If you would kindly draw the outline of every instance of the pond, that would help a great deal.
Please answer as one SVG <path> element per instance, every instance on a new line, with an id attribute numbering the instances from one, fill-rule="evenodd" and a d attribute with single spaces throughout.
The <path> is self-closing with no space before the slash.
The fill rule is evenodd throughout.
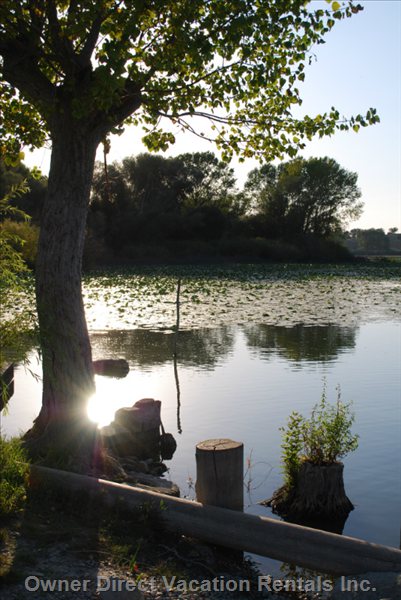
<path id="1" fill-rule="evenodd" d="M 85 297 L 94 358 L 125 358 L 131 364 L 127 378 L 117 380 L 97 376 L 97 394 L 89 403 L 90 416 L 103 425 L 111 421 L 117 408 L 131 405 L 140 398 L 153 397 L 162 401 L 162 418 L 166 430 L 174 434 L 178 447 L 173 459 L 167 462 L 170 478 L 180 486 L 182 495 L 194 498 L 196 443 L 209 438 L 226 437 L 245 443 L 245 499 L 247 512 L 271 516 L 271 510 L 257 504 L 268 497 L 283 483 L 280 462 L 281 427 L 293 409 L 307 416 L 321 396 L 325 385 L 329 401 L 336 401 L 338 385 L 345 403 L 351 401 L 355 415 L 354 432 L 361 436 L 358 450 L 344 459 L 346 492 L 355 506 L 344 527 L 344 534 L 398 547 L 400 543 L 401 468 L 401 340 L 400 279 L 391 272 L 374 277 L 330 269 L 308 272 L 294 268 L 241 267 L 236 270 L 223 270 L 211 276 L 183 272 L 180 305 L 181 329 L 176 339 L 174 331 L 177 274 L 173 272 L 108 275 L 87 278 L 85 285 Z M 15 394 L 10 403 L 8 415 L 2 415 L 2 431 L 10 436 L 27 429 L 40 408 L 40 383 L 20 366 L 15 377 Z M 273 574 L 280 566 L 273 561 L 261 560 L 263 570 Z M 178 355 L 176 372 L 172 358 L 175 339 Z M 31 353 L 31 370 L 40 370 Z"/>

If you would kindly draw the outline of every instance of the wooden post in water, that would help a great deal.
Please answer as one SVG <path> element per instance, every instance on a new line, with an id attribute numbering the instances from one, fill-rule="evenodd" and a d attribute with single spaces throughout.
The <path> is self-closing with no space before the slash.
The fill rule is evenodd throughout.
<path id="1" fill-rule="evenodd" d="M 197 467 L 196 490 L 197 501 L 205 505 L 212 505 L 239 511 L 243 511 L 243 444 L 229 439 L 210 439 L 196 445 L 196 463 Z"/>
<path id="2" fill-rule="evenodd" d="M 196 460 L 197 470 L 195 491 L 196 490 L 197 501 L 205 505 L 210 505 L 242 512 L 244 503 L 243 496 L 243 443 L 227 439 L 211 439 L 199 443 L 196 447 Z M 243 551 L 229 549 L 223 544 L 216 547 L 217 552 L 226 559 L 238 564 L 243 561 Z"/>

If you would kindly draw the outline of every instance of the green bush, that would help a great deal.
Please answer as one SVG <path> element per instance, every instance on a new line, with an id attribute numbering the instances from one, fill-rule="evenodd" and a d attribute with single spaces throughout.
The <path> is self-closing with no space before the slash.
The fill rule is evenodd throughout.
<path id="1" fill-rule="evenodd" d="M 19 253 L 26 264 L 31 268 L 34 266 L 36 258 L 39 234 L 39 228 L 35 225 L 33 225 L 27 221 L 14 221 L 10 219 L 5 219 L 0 225 L 2 232 L 4 232 L 11 241 L 11 244 L 15 251 Z"/>
<path id="2" fill-rule="evenodd" d="M 327 402 L 325 389 L 324 388 L 320 402 L 316 404 L 309 419 L 307 419 L 295 411 L 291 413 L 286 427 L 280 429 L 283 433 L 282 447 L 282 460 L 286 483 L 289 487 L 295 484 L 298 471 L 301 463 L 306 461 L 318 465 L 326 465 L 333 464 L 358 448 L 358 435 L 352 434 L 351 429 L 355 417 L 350 410 L 351 403 L 345 404 L 341 401 L 341 390 L 337 387 L 337 402 L 333 406 Z"/>
<path id="3" fill-rule="evenodd" d="M 26 496 L 26 486 L 28 473 L 27 458 L 20 440 L 16 438 L 10 440 L 6 440 L 0 437 L 0 516 L 8 516 L 18 511 L 23 507 Z"/>
<path id="4" fill-rule="evenodd" d="M 38 230 L 31 227 L 27 221 L 28 216 L 10 203 L 28 191 L 25 180 L 17 186 L 13 186 L 8 194 L 0 199 L 0 348 L 0 363 L 17 359 L 23 359 L 26 346 L 24 339 L 35 328 L 35 317 L 30 307 L 25 306 L 21 299 L 26 289 L 26 280 L 23 276 L 28 270 L 22 251 L 24 247 L 23 235 L 19 235 L 24 229 L 30 233 Z M 12 219 L 18 219 L 17 223 Z"/>

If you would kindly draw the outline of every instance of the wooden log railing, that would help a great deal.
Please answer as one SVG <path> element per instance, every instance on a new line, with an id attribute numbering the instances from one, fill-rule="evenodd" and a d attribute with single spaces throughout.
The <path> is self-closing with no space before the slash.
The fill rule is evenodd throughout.
<path id="1" fill-rule="evenodd" d="M 153 506 L 155 510 L 160 509 L 160 518 L 167 529 L 193 537 L 217 545 L 253 553 L 326 573 L 345 575 L 363 573 L 370 571 L 401 571 L 401 550 L 353 538 L 283 522 L 265 517 L 252 515 L 214 506 L 207 506 L 191 501 L 104 480 L 34 465 L 30 469 L 30 479 L 32 487 L 37 485 L 56 488 L 75 494 L 90 492 L 111 507 L 121 500 L 129 507 L 137 507 L 143 505 Z"/>

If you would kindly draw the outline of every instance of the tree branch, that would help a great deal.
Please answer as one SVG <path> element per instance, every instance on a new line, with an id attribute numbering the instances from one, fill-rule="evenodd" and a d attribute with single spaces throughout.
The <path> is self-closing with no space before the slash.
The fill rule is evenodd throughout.
<path id="1" fill-rule="evenodd" d="M 71 24 L 73 19 L 76 15 L 76 12 L 78 4 L 78 0 L 70 0 L 69 6 L 67 12 L 67 21 L 69 25 Z"/>
<path id="2" fill-rule="evenodd" d="M 19 89 L 24 96 L 31 101 L 34 105 L 43 107 L 47 105 L 48 110 L 55 100 L 56 88 L 40 70 L 38 66 L 37 54 L 27 41 L 12 40 L 7 44 L 0 44 L 0 53 L 3 57 L 3 63 L 2 74 L 4 79 L 15 88 Z"/>
<path id="3" fill-rule="evenodd" d="M 179 120 L 185 117 L 194 117 L 198 116 L 220 124 L 233 125 L 257 125 L 263 122 L 254 119 L 236 118 L 232 116 L 228 115 L 224 117 L 216 115 L 202 111 L 196 111 L 196 110 L 192 112 L 188 111 L 172 114 L 165 113 L 161 111 L 156 111 L 160 116 L 172 120 Z"/>
<path id="4" fill-rule="evenodd" d="M 61 35 L 62 33 L 57 13 L 57 7 L 54 0 L 47 0 L 46 7 L 46 13 L 49 25 L 51 44 L 57 60 L 63 68 L 67 76 L 68 75 L 73 75 L 75 71 L 75 67 L 78 62 L 78 58 L 76 54 L 71 40 L 66 37 Z"/>
<path id="5" fill-rule="evenodd" d="M 29 6 L 29 10 L 31 22 L 30 33 L 36 44 L 38 44 L 42 35 L 44 26 L 44 17 L 42 17 L 43 12 L 34 10 L 39 8 L 43 11 L 44 5 L 42 0 L 31 0 Z"/>
<path id="6" fill-rule="evenodd" d="M 99 15 L 94 21 L 83 46 L 81 51 L 79 52 L 78 57 L 79 62 L 83 67 L 89 65 L 92 54 L 96 46 L 100 31 L 100 29 L 105 17 L 104 15 Z"/>
<path id="7" fill-rule="evenodd" d="M 140 86 L 129 79 L 125 84 L 124 93 L 121 98 L 120 102 L 116 102 L 109 110 L 106 116 L 106 123 L 103 117 L 100 127 L 102 129 L 104 124 L 107 123 L 107 131 L 116 126 L 122 123 L 131 115 L 139 109 L 143 102 Z"/>
<path id="8" fill-rule="evenodd" d="M 197 84 L 205 81 L 215 74 L 223 72 L 228 70 L 238 65 L 242 64 L 246 64 L 246 61 L 242 59 L 237 60 L 237 61 L 224 65 L 215 68 L 187 84 L 165 90 L 163 90 L 163 94 L 171 92 L 175 93 L 180 91 L 189 89 Z"/>

